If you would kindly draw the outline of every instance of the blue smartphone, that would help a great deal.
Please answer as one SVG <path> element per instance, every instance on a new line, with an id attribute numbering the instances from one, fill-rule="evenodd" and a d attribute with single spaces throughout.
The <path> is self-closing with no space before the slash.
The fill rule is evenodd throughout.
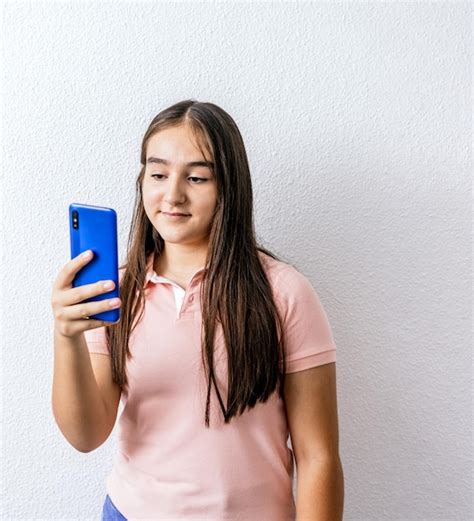
<path id="1" fill-rule="evenodd" d="M 69 205 L 69 219 L 71 259 L 76 257 L 88 249 L 93 250 L 93 257 L 76 275 L 72 283 L 73 287 L 94 283 L 103 280 L 113 280 L 115 284 L 114 289 L 106 293 L 94 296 L 83 301 L 85 302 L 98 301 L 119 296 L 118 254 L 117 217 L 115 210 L 111 208 L 75 203 Z M 120 308 L 99 313 L 89 317 L 98 320 L 116 322 L 120 316 Z"/>

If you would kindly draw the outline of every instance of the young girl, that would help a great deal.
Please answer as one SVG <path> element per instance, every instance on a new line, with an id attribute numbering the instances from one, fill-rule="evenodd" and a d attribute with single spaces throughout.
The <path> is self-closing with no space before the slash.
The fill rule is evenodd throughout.
<path id="1" fill-rule="evenodd" d="M 256 243 L 253 216 L 253 195 L 248 161 L 242 137 L 233 119 L 216 104 L 185 100 L 162 111 L 152 121 L 142 141 L 140 172 L 136 181 L 136 199 L 125 263 L 119 270 L 121 320 L 113 324 L 86 318 L 107 309 L 108 300 L 80 304 L 86 297 L 110 291 L 98 283 L 74 289 L 71 284 L 75 274 L 92 259 L 73 258 L 63 269 L 55 284 L 55 378 L 52 398 L 55 418 L 67 439 L 81 452 L 90 452 L 105 442 L 114 428 L 120 400 L 124 407 L 119 419 L 118 450 L 106 486 L 107 490 L 101 519 L 156 520 L 184 519 L 269 521 L 342 520 L 343 476 L 339 453 L 335 368 L 336 348 L 327 315 L 310 281 L 292 266 Z M 294 453 L 297 473 L 297 502 L 293 500 Z M 293 451 L 286 445 L 290 434 Z"/>

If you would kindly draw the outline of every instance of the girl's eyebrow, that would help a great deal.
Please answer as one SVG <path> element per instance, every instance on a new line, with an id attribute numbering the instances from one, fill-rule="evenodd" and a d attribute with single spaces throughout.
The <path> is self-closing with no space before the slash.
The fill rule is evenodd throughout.
<path id="1" fill-rule="evenodd" d="M 207 167 L 211 169 L 215 166 L 214 165 L 213 162 L 200 160 L 201 161 L 192 161 L 185 164 L 185 166 L 191 167 L 196 166 L 200 166 Z M 171 163 L 165 159 L 151 156 L 146 160 L 147 165 L 148 164 L 155 163 L 168 165 Z"/>

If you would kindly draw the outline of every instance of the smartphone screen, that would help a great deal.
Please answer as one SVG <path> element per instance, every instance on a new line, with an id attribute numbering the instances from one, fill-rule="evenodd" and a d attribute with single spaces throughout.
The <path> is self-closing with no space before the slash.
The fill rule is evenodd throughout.
<path id="1" fill-rule="evenodd" d="M 94 283 L 103 280 L 114 280 L 115 288 L 109 292 L 86 299 L 84 302 L 97 301 L 119 296 L 118 256 L 117 216 L 115 211 L 111 208 L 75 203 L 69 205 L 69 219 L 71 259 L 88 250 L 93 250 L 93 257 L 76 275 L 73 281 L 73 287 Z M 90 317 L 94 319 L 115 322 L 120 318 L 120 308 L 99 313 Z"/>

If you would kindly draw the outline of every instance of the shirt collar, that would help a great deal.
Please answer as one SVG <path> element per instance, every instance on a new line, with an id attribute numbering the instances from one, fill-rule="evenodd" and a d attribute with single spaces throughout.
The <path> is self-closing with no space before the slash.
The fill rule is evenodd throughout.
<path id="1" fill-rule="evenodd" d="M 152 252 L 147 259 L 146 270 L 146 275 L 144 284 L 145 288 L 150 281 L 154 283 L 161 282 L 171 282 L 166 277 L 160 276 L 155 272 L 153 267 L 154 265 L 154 252 Z M 203 266 L 194 272 L 192 279 L 199 273 L 200 277 L 206 268 Z"/>

